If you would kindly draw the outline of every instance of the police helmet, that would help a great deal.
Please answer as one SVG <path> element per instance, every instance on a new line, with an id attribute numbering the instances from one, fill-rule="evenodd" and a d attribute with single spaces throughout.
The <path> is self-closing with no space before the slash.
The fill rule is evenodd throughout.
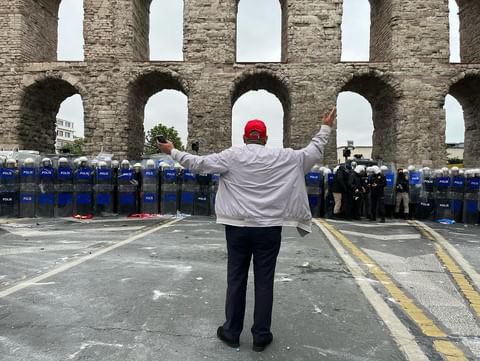
<path id="1" fill-rule="evenodd" d="M 155 167 L 155 161 L 151 159 L 148 159 L 146 162 L 146 168 L 150 169 L 154 169 Z"/>
<path id="2" fill-rule="evenodd" d="M 43 158 L 41 162 L 42 166 L 45 167 L 50 167 L 52 166 L 52 162 L 50 158 Z"/>
<path id="3" fill-rule="evenodd" d="M 23 163 L 23 166 L 28 167 L 34 167 L 35 163 L 34 159 L 32 158 L 26 158 Z"/>
<path id="4" fill-rule="evenodd" d="M 124 159 L 120 164 L 120 167 L 123 169 L 129 169 L 130 167 L 130 162 L 128 160 Z"/>
<path id="5" fill-rule="evenodd" d="M 357 165 L 354 170 L 356 172 L 354 173 L 361 174 L 364 172 L 365 172 L 365 167 L 362 165 Z"/>
<path id="6" fill-rule="evenodd" d="M 12 158 L 7 158 L 7 161 L 6 159 L 5 164 L 6 168 L 15 168 L 17 164 L 16 160 Z"/>
<path id="7" fill-rule="evenodd" d="M 58 164 L 58 165 L 64 167 L 68 166 L 68 162 L 67 158 L 63 157 L 61 157 L 60 159 L 59 157 Z"/>

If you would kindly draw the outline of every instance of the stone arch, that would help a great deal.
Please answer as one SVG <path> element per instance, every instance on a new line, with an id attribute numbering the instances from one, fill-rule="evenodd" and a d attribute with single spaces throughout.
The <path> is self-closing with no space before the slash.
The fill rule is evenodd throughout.
<path id="1" fill-rule="evenodd" d="M 459 10 L 460 32 L 460 58 L 462 63 L 480 63 L 480 24 L 478 20 L 480 17 L 480 2 L 476 0 L 456 0 Z"/>
<path id="2" fill-rule="evenodd" d="M 396 161 L 397 140 L 398 108 L 398 100 L 401 96 L 400 85 L 388 75 L 376 70 L 365 70 L 351 75 L 338 89 L 337 94 L 344 91 L 348 91 L 356 93 L 365 98 L 370 104 L 372 108 L 373 127 L 374 129 L 372 139 L 373 148 L 372 151 L 372 158 L 376 160 L 382 160 L 385 162 L 392 162 Z"/>
<path id="3" fill-rule="evenodd" d="M 288 42 L 288 0 L 277 0 L 275 1 L 279 1 L 280 8 L 281 12 L 281 35 L 280 39 L 281 43 L 281 48 L 280 61 L 285 62 L 287 58 Z M 235 57 L 238 63 L 238 21 L 239 7 L 241 0 L 236 0 L 236 7 L 235 11 L 236 15 L 236 24 L 235 28 L 236 33 L 235 50 Z M 274 2 L 275 0 L 269 0 Z"/>
<path id="4" fill-rule="evenodd" d="M 20 119 L 17 127 L 20 149 L 32 149 L 47 153 L 53 153 L 55 149 L 56 130 L 56 116 L 59 110 L 61 103 L 67 98 L 76 94 L 80 95 L 84 104 L 84 115 L 86 115 L 85 107 L 86 93 L 85 89 L 76 77 L 66 73 L 58 73 L 54 74 L 45 74 L 36 78 L 26 76 L 23 80 L 23 86 L 21 96 Z M 87 117 L 83 120 L 87 125 Z M 85 135 L 87 139 L 89 135 L 87 131 Z"/>
<path id="5" fill-rule="evenodd" d="M 283 143 L 285 147 L 290 147 L 291 129 L 291 105 L 290 88 L 285 78 L 270 70 L 260 70 L 256 69 L 254 70 L 246 71 L 238 77 L 234 82 L 230 92 L 231 106 L 232 108 L 236 101 L 243 95 L 249 91 L 256 90 L 265 90 L 276 96 L 282 104 L 284 113 L 283 126 L 284 132 Z"/>
<path id="6" fill-rule="evenodd" d="M 126 130 L 128 134 L 128 146 L 127 155 L 133 159 L 139 158 L 143 152 L 144 144 L 144 108 L 149 98 L 153 95 L 163 90 L 169 89 L 179 91 L 183 93 L 188 97 L 189 93 L 189 87 L 185 79 L 179 74 L 175 72 L 167 70 L 153 70 L 138 74 L 129 84 L 128 125 Z"/>
<path id="7" fill-rule="evenodd" d="M 463 72 L 451 80 L 447 89 L 443 95 L 442 101 L 444 102 L 447 94 L 453 95 L 461 105 L 463 109 L 465 126 L 464 153 L 464 165 L 467 167 L 476 167 L 480 166 L 480 71 L 475 71 Z"/>

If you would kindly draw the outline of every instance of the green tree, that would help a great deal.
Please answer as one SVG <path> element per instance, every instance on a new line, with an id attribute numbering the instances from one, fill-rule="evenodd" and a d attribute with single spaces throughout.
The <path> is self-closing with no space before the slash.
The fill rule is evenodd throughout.
<path id="1" fill-rule="evenodd" d="M 176 149 L 183 150 L 184 147 L 178 134 L 177 130 L 173 127 L 167 127 L 164 125 L 159 123 L 149 131 L 147 133 L 145 141 L 145 155 L 155 154 L 159 152 L 157 145 L 156 138 L 157 135 L 164 135 L 166 139 L 167 139 L 173 143 Z"/>
<path id="2" fill-rule="evenodd" d="M 66 145 L 62 147 L 61 152 L 64 153 L 69 153 L 73 155 L 82 155 L 84 154 L 83 149 L 85 142 L 84 138 L 78 138 L 80 139 L 76 139 L 73 143 L 66 144 Z"/>

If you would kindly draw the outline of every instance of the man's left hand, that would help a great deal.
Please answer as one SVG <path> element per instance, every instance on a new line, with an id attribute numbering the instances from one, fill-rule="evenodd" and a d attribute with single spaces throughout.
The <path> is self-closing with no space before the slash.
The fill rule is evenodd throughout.
<path id="1" fill-rule="evenodd" d="M 175 149 L 173 143 L 167 140 L 167 143 L 161 143 L 157 141 L 157 145 L 160 151 L 163 153 L 170 155 L 172 150 Z"/>

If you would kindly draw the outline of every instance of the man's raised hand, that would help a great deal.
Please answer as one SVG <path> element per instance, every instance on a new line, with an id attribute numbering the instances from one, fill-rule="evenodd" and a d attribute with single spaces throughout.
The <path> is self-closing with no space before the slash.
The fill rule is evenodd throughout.
<path id="1" fill-rule="evenodd" d="M 322 122 L 322 124 L 332 127 L 334 122 L 336 118 L 336 107 L 334 106 L 331 111 L 327 114 L 324 115 Z"/>

